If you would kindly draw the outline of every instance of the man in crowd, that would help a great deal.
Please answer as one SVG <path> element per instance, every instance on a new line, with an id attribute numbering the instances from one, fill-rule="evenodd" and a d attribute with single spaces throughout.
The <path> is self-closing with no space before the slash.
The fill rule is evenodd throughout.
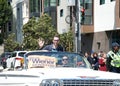
<path id="1" fill-rule="evenodd" d="M 106 63 L 107 69 L 107 70 L 111 72 L 120 73 L 120 54 L 119 50 L 120 46 L 118 43 L 114 42 L 113 44 L 112 42 L 112 49 L 108 52 L 107 57 Z"/>

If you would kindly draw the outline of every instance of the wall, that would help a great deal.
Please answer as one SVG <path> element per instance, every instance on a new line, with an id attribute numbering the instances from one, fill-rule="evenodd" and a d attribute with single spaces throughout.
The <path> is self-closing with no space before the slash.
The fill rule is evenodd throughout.
<path id="1" fill-rule="evenodd" d="M 57 29 L 60 34 L 65 32 L 69 32 L 68 31 L 70 27 L 70 24 L 67 24 L 65 20 L 66 16 L 70 14 L 70 9 L 67 5 L 67 0 L 61 0 L 60 2 L 60 6 L 57 6 Z M 60 17 L 60 10 L 63 9 L 63 15 L 64 16 Z"/>
<path id="2" fill-rule="evenodd" d="M 110 2 L 110 0 L 105 0 L 105 4 L 101 5 L 99 5 L 99 1 L 101 0 L 93 0 L 95 1 L 94 4 L 94 32 L 104 31 L 116 29 L 115 28 L 114 24 L 115 26 L 114 22 L 115 24 L 115 1 Z"/>
<path id="3" fill-rule="evenodd" d="M 82 51 L 83 53 L 87 51 L 87 52 L 91 52 L 90 53 L 94 51 L 95 52 L 103 51 L 107 53 L 109 50 L 109 37 L 110 36 L 106 35 L 110 33 L 107 33 L 103 31 L 103 32 L 90 33 L 84 34 L 82 36 L 82 44 L 81 48 L 82 46 Z"/>
<path id="4" fill-rule="evenodd" d="M 13 11 L 13 30 L 12 30 L 15 34 L 16 32 L 16 41 L 20 43 L 21 43 L 23 39 L 22 30 L 22 26 L 26 23 L 28 22 L 29 18 L 29 6 L 28 8 L 29 4 L 29 1 L 27 0 L 12 0 L 12 3 L 11 3 Z M 17 9 L 18 7 L 19 9 L 20 10 Z"/>

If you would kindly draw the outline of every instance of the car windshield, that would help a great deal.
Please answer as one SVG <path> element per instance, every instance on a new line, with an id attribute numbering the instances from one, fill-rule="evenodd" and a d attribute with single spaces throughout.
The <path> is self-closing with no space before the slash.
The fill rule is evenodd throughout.
<path id="1" fill-rule="evenodd" d="M 2 53 L 0 57 L 3 58 L 9 58 L 7 57 L 11 56 L 11 52 L 6 52 Z"/>
<path id="2" fill-rule="evenodd" d="M 89 62 L 85 59 L 84 58 L 83 56 L 76 53 L 60 52 L 29 52 L 25 54 L 25 64 L 26 64 L 28 68 L 37 68 L 35 67 L 39 68 L 54 67 L 81 67 L 90 68 Z"/>
<path id="3" fill-rule="evenodd" d="M 18 53 L 18 56 L 24 57 L 24 54 L 27 52 L 19 52 L 18 50 L 18 52 L 14 52 L 12 53 L 12 57 L 16 57 L 17 55 L 17 53 Z"/>

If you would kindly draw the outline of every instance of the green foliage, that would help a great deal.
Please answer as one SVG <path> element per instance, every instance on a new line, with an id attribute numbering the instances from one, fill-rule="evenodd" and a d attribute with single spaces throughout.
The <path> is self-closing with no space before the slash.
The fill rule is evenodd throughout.
<path id="1" fill-rule="evenodd" d="M 73 40 L 74 38 L 72 30 L 71 30 L 67 33 L 61 34 L 60 37 L 62 46 L 65 48 L 65 51 L 73 52 Z"/>
<path id="2" fill-rule="evenodd" d="M 23 37 L 24 35 L 23 45 L 24 49 L 31 50 L 35 49 L 37 47 L 37 43 L 36 38 L 37 38 L 35 34 L 36 32 L 35 33 L 36 23 L 37 25 L 35 17 L 32 17 L 28 22 L 28 23 L 23 26 Z"/>
<path id="3" fill-rule="evenodd" d="M 20 44 L 18 43 L 14 40 L 15 38 L 15 34 L 10 34 L 6 40 L 4 40 L 5 46 L 5 50 L 8 51 L 13 51 L 17 49 L 20 49 L 21 47 L 25 49 L 23 50 L 35 50 L 39 48 L 38 45 L 37 41 L 39 37 L 40 38 L 41 38 L 45 41 L 45 45 L 50 44 L 52 43 L 53 37 L 56 34 L 58 34 L 56 29 L 52 26 L 52 21 L 51 17 L 50 17 L 46 14 L 42 15 L 38 20 L 34 17 L 32 17 L 23 27 L 23 35 L 24 39 L 22 45 L 18 45 Z M 64 48 L 67 52 L 68 51 L 72 52 L 73 50 L 73 32 L 71 29 L 68 33 L 60 34 L 59 33 L 60 37 L 61 40 L 59 41 L 62 43 L 60 43 Z"/>
<path id="4" fill-rule="evenodd" d="M 7 29 L 6 26 L 8 22 L 12 17 L 12 9 L 11 5 L 8 4 L 8 0 L 0 0 L 0 27 L 2 38 L 2 39 L 6 38 L 7 32 L 6 34 Z M 1 41 L 2 43 L 2 40 Z"/>
<path id="5" fill-rule="evenodd" d="M 18 50 L 20 45 L 18 45 L 20 44 L 15 41 L 15 34 L 13 33 L 9 35 L 8 38 L 4 40 L 4 42 L 5 48 L 4 46 L 5 50 L 6 51 L 11 51 Z"/>
<path id="6" fill-rule="evenodd" d="M 12 9 L 10 5 L 8 4 L 8 0 L 0 0 L 0 24 L 1 28 L 5 23 L 6 25 L 6 21 L 7 23 L 10 18 L 12 14 Z"/>
<path id="7" fill-rule="evenodd" d="M 52 41 L 54 35 L 57 34 L 57 30 L 53 27 L 52 22 L 52 21 L 51 17 L 46 14 L 45 14 L 41 16 L 37 23 L 36 33 L 36 37 L 39 38 L 39 37 L 44 39 L 46 44 L 50 44 Z"/>
<path id="8" fill-rule="evenodd" d="M 51 40 L 57 31 L 54 29 L 51 22 L 52 22 L 51 18 L 46 14 L 44 14 L 37 20 L 36 21 L 35 17 L 31 18 L 28 23 L 23 26 L 23 33 L 24 39 L 23 43 L 24 49 L 31 50 L 38 49 L 38 45 L 37 40 L 39 38 L 43 38 L 44 39 L 46 44 L 52 43 L 51 42 Z"/>

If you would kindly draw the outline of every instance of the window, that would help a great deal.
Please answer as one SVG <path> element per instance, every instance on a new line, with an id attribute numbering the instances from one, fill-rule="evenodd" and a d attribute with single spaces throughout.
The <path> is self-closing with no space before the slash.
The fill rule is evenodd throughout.
<path id="1" fill-rule="evenodd" d="M 112 42 L 116 42 L 120 44 L 120 40 L 119 36 L 120 38 L 120 34 L 119 30 L 115 30 L 117 31 L 113 31 L 112 34 Z"/>
<path id="2" fill-rule="evenodd" d="M 111 2 L 116 0 L 110 0 Z"/>
<path id="3" fill-rule="evenodd" d="M 50 6 L 56 6 L 56 0 L 50 0 Z"/>
<path id="4" fill-rule="evenodd" d="M 56 6 L 57 2 L 56 0 L 44 0 L 44 6 L 45 8 L 51 6 Z M 59 4 L 59 0 L 58 0 L 58 4 Z"/>
<path id="5" fill-rule="evenodd" d="M 8 31 L 12 31 L 12 26 L 11 22 L 8 22 Z"/>
<path id="6" fill-rule="evenodd" d="M 61 9 L 60 12 L 60 17 L 64 16 L 63 15 L 63 9 Z"/>
<path id="7" fill-rule="evenodd" d="M 38 12 L 36 13 L 40 12 L 40 0 L 30 0 L 29 4 L 30 3 L 29 7 L 30 5 L 30 11 L 31 13 L 34 12 Z"/>
<path id="8" fill-rule="evenodd" d="M 93 24 L 93 0 L 80 0 L 80 2 L 81 6 L 85 9 L 84 20 L 84 22 L 83 20 L 81 24 L 85 25 L 89 25 Z"/>
<path id="9" fill-rule="evenodd" d="M 44 8 L 49 7 L 49 0 L 44 0 Z"/>
<path id="10" fill-rule="evenodd" d="M 105 4 L 105 0 L 100 0 L 100 5 L 101 5 Z"/>
<path id="11" fill-rule="evenodd" d="M 8 2 L 12 2 L 12 0 L 8 0 Z"/>

